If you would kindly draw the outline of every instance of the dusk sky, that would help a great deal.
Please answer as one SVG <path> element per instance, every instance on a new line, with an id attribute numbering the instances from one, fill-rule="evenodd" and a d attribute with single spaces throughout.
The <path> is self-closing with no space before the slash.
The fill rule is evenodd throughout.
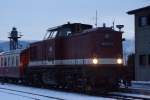
<path id="1" fill-rule="evenodd" d="M 70 21 L 71 23 L 76 22 L 80 22 L 94 25 L 95 23 L 95 15 L 96 9 L 98 12 L 98 26 L 103 26 L 101 25 L 105 22 L 107 27 L 108 26 L 112 26 L 112 22 L 115 21 L 115 24 L 121 24 L 125 25 L 125 28 L 123 29 L 125 32 L 123 36 L 126 38 L 133 39 L 134 37 L 134 17 L 126 14 L 127 11 L 143 7 L 149 5 L 150 5 L 150 1 L 148 0 L 1 0 L 0 3 L 0 40 L 7 40 L 8 34 L 14 26 L 17 27 L 18 31 L 22 34 L 24 35 L 22 39 L 23 40 L 39 40 L 43 39 L 47 29 L 51 27 L 64 24 Z"/>

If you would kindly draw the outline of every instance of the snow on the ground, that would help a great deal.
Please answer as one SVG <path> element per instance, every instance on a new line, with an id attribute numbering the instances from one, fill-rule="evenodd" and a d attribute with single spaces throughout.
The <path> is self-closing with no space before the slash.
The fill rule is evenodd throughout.
<path id="1" fill-rule="evenodd" d="M 150 81 L 132 81 L 132 83 L 136 83 L 143 84 L 150 84 Z"/>
<path id="2" fill-rule="evenodd" d="M 22 90 L 20 90 L 14 91 L 0 88 L 0 95 L 1 97 L 1 93 L 6 95 L 7 93 L 7 96 L 4 96 L 2 95 L 3 98 L 0 98 L 0 100 L 2 99 L 3 100 L 57 100 L 57 98 L 49 98 L 45 97 L 32 94 L 29 93 L 17 92 Z"/>
<path id="3" fill-rule="evenodd" d="M 115 100 L 113 99 L 101 97 L 91 96 L 82 94 L 72 93 L 58 91 L 46 89 L 37 88 L 33 87 L 22 86 L 10 84 L 6 84 L 2 85 L 0 83 L 0 88 L 5 88 L 21 91 L 33 93 L 42 95 L 54 97 L 63 99 L 68 100 Z M 53 99 L 41 97 L 30 94 L 21 93 L 12 91 L 4 90 L 0 89 L 0 100 L 38 100 L 36 99 L 43 100 L 55 100 L 57 99 Z"/>
<path id="4" fill-rule="evenodd" d="M 150 89 L 150 81 L 132 81 L 132 86 L 130 87 L 135 88 L 148 89 Z"/>
<path id="5" fill-rule="evenodd" d="M 131 97 L 144 98 L 148 100 L 150 99 L 150 96 L 146 95 L 139 94 L 127 93 L 115 92 L 111 93 L 115 95 L 116 94 L 117 95 L 124 96 Z"/>
<path id="6" fill-rule="evenodd" d="M 28 98 L 16 95 L 12 94 L 9 94 L 4 92 L 0 92 L 0 100 L 34 100 L 29 98 Z"/>

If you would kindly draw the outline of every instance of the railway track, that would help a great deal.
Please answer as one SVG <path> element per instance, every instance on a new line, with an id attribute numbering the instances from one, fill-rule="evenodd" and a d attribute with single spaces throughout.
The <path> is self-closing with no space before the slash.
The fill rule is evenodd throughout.
<path id="1" fill-rule="evenodd" d="M 5 88 L 0 87 L 0 92 L 14 95 L 19 96 L 33 100 L 43 100 L 41 99 L 46 98 L 52 100 L 66 100 L 64 99 L 55 97 L 51 96 L 50 96 L 39 94 L 34 93 L 30 92 L 22 91 L 13 89 Z"/>

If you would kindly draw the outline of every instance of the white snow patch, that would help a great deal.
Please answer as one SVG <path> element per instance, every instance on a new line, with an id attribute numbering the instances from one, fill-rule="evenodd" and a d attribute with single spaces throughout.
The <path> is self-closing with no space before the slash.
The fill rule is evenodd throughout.
<path id="1" fill-rule="evenodd" d="M 0 92 L 0 100 L 34 100 L 29 98 L 28 98 L 16 95 L 3 92 Z"/>
<path id="2" fill-rule="evenodd" d="M 150 90 L 150 81 L 132 81 L 132 86 L 129 88 L 139 88 L 147 90 Z"/>
<path id="3" fill-rule="evenodd" d="M 123 96 L 132 97 L 142 98 L 146 99 L 150 99 L 150 96 L 146 95 L 138 94 L 126 93 L 116 92 L 115 92 L 111 93 L 111 94 Z"/>
<path id="4" fill-rule="evenodd" d="M 54 97 L 63 99 L 68 100 L 113 100 L 115 99 L 100 97 L 92 96 L 81 94 L 74 93 L 62 92 L 53 90 L 45 89 L 37 88 L 33 87 L 21 86 L 11 84 L 7 84 L 3 85 L 0 84 L 0 88 L 6 88 L 9 89 L 17 90 L 20 91 L 29 92 L 42 95 Z M 1 89 L 0 90 L 0 97 L 2 97 L 2 99 L 0 98 L 1 100 L 32 100 L 35 98 L 39 98 L 41 100 L 55 100 L 53 99 L 44 98 L 37 96 L 28 94 L 28 95 L 24 93 L 14 92 L 13 91 L 14 94 L 18 94 L 19 95 L 8 94 L 8 93 L 7 94 L 8 90 L 2 90 L 4 92 L 1 92 Z M 8 91 L 11 93 L 13 92 Z"/>

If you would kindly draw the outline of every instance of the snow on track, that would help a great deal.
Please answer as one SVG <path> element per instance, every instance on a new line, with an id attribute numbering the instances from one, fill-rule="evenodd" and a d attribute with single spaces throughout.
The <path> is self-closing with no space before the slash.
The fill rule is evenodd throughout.
<path id="1" fill-rule="evenodd" d="M 33 87 L 21 86 L 11 84 L 7 84 L 1 85 L 0 83 L 0 97 L 3 97 L 2 100 L 63 100 L 63 99 L 66 100 L 115 100 L 113 99 L 101 97 L 91 96 L 82 94 L 72 93 L 58 91 L 46 89 L 37 88 Z M 7 98 L 8 96 L 8 99 Z"/>

